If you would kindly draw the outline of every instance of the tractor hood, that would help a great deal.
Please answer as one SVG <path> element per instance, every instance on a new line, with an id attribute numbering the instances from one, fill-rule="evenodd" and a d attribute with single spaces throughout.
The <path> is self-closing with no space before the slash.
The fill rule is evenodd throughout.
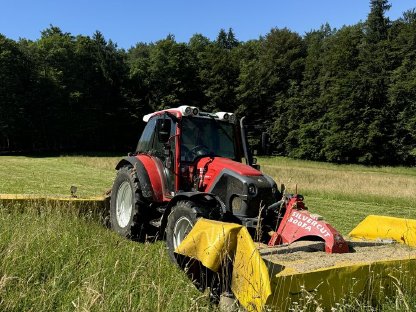
<path id="1" fill-rule="evenodd" d="M 218 157 L 204 157 L 199 159 L 196 165 L 197 172 L 196 173 L 199 177 L 199 191 L 212 193 L 218 195 L 226 205 L 234 214 L 249 217 L 254 217 L 258 215 L 260 204 L 262 202 L 267 206 L 275 202 L 277 189 L 276 184 L 272 178 L 249 166 L 226 158 Z M 240 209 L 233 208 L 232 202 L 235 197 L 241 198 L 241 204 L 238 205 Z M 235 207 L 237 201 L 234 199 Z"/>
<path id="2" fill-rule="evenodd" d="M 232 160 L 227 158 L 219 157 L 204 157 L 198 160 L 196 168 L 200 169 L 206 167 L 207 170 L 210 171 L 216 176 L 215 172 L 218 173 L 224 169 L 228 169 L 234 172 L 239 175 L 244 176 L 261 176 L 262 174 L 260 171 L 255 169 L 248 165 L 238 162 Z"/>

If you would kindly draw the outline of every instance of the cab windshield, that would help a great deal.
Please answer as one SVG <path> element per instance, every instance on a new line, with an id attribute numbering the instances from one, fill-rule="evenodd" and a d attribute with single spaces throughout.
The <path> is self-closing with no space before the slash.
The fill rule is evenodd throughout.
<path id="1" fill-rule="evenodd" d="M 206 118 L 196 117 L 183 117 L 182 121 L 181 140 L 181 161 L 194 161 L 196 158 L 204 156 L 216 156 L 223 157 L 235 160 L 238 160 L 237 149 L 235 137 L 235 128 L 233 124 L 228 122 L 222 121 L 207 117 Z"/>

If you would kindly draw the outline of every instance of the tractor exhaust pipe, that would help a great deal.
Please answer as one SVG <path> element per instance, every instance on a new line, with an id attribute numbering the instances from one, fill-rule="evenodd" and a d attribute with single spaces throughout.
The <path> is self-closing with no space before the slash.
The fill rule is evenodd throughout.
<path id="1" fill-rule="evenodd" d="M 253 164 L 253 158 L 251 152 L 248 147 L 248 143 L 245 129 L 244 122 L 244 121 L 246 117 L 245 116 L 240 119 L 240 127 L 242 143 L 243 150 L 245 159 L 246 159 L 246 164 L 250 165 L 251 167 Z"/>

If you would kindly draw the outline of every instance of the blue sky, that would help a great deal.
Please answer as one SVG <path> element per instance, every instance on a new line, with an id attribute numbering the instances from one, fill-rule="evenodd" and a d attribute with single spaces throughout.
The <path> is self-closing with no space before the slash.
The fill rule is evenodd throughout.
<path id="1" fill-rule="evenodd" d="M 369 0 L 351 0 L 347 1 L 327 0 L 267 0 L 263 1 L 245 0 L 207 0 L 203 1 L 191 0 L 135 0 L 116 1 L 98 0 L 0 0 L 0 32 L 7 37 L 16 40 L 20 37 L 35 40 L 40 37 L 40 32 L 51 24 L 59 27 L 64 31 L 76 35 L 81 34 L 90 36 L 97 30 L 101 31 L 107 39 L 112 39 L 119 47 L 127 49 L 139 42 L 153 42 L 166 37 L 169 33 L 175 35 L 176 41 L 187 42 L 193 34 L 200 33 L 211 39 L 215 39 L 220 29 L 233 28 L 237 38 L 242 41 L 256 39 L 261 35 L 265 35 L 274 27 L 282 28 L 286 27 L 302 35 L 313 29 L 317 29 L 327 21 L 332 27 L 340 28 L 344 25 L 350 25 L 366 19 L 369 9 Z M 391 19 L 398 19 L 406 9 L 416 8 L 415 0 L 389 0 L 392 7 L 388 14 Z"/>

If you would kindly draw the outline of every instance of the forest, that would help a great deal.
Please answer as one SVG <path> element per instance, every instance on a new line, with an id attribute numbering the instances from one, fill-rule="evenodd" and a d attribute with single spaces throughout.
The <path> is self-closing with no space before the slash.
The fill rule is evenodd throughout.
<path id="1" fill-rule="evenodd" d="M 73 152 L 90 151 L 127 153 L 134 150 L 143 125 L 142 116 L 152 111 L 182 105 L 192 105 L 206 111 L 229 111 L 237 113 L 238 117 L 247 116 L 248 124 L 259 125 L 270 137 L 270 146 L 273 154 L 303 159 L 342 163 L 359 163 L 369 165 L 416 165 L 416 10 L 411 8 L 395 21 L 385 16 L 390 7 L 388 0 L 371 0 L 369 13 L 365 21 L 335 29 L 328 24 L 302 35 L 285 28 L 274 28 L 258 38 L 244 42 L 240 41 L 232 29 L 220 30 L 215 40 L 210 40 L 202 34 L 194 34 L 188 42 L 177 42 L 172 34 L 161 40 L 150 43 L 138 43 L 127 50 L 118 48 L 116 43 L 97 31 L 91 36 L 73 35 L 53 25 L 41 32 L 40 38 L 34 41 L 23 38 L 15 41 L 0 34 L 0 153 Z"/>

